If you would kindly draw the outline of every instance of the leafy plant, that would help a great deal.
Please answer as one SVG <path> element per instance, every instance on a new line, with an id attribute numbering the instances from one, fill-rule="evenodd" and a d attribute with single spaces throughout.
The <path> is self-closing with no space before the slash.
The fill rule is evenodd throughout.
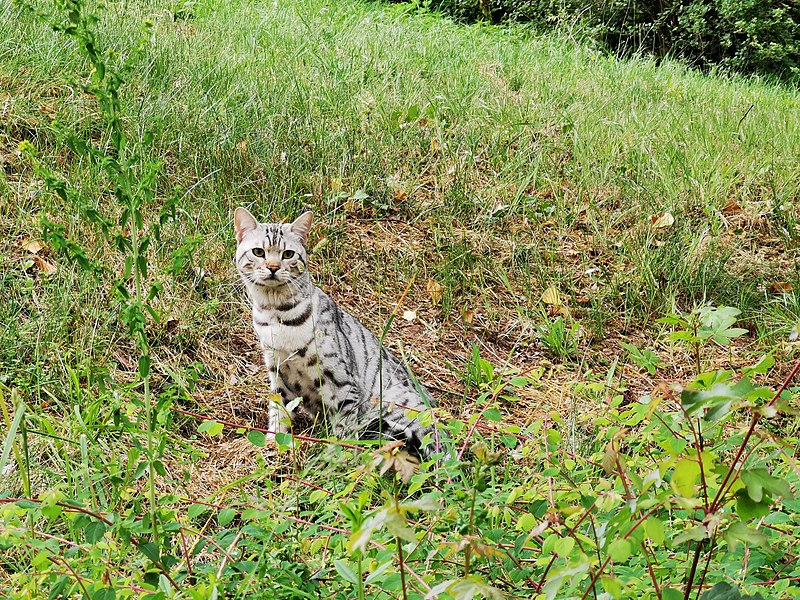
<path id="1" fill-rule="evenodd" d="M 693 350 L 695 357 L 695 364 L 698 375 L 701 371 L 701 351 L 704 347 L 713 342 L 721 346 L 729 346 L 733 340 L 748 333 L 747 329 L 733 327 L 741 311 L 732 307 L 725 307 L 701 306 L 686 314 L 674 313 L 657 321 L 677 328 L 667 338 L 673 341 L 678 341 L 687 345 Z"/>
<path id="2" fill-rule="evenodd" d="M 539 339 L 543 346 L 555 356 L 561 358 L 567 358 L 575 355 L 577 351 L 580 328 L 580 324 L 575 322 L 568 326 L 563 318 L 560 316 L 548 324 L 536 327 Z"/>
<path id="3" fill-rule="evenodd" d="M 635 345 L 625 342 L 621 342 L 621 346 L 629 352 L 629 358 L 642 368 L 646 369 L 650 375 L 654 375 L 659 367 L 663 367 L 664 364 L 656 353 L 646 348 L 639 349 Z"/>

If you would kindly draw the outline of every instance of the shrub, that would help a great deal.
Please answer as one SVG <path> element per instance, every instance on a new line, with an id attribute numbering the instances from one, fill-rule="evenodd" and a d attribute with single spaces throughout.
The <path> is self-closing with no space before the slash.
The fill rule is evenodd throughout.
<path id="1" fill-rule="evenodd" d="M 624 55 L 642 52 L 661 58 L 669 56 L 681 59 L 690 65 L 704 69 L 716 66 L 741 73 L 767 75 L 783 81 L 795 81 L 800 73 L 800 4 L 769 0 L 591 0 L 584 2 L 573 0 L 430 0 L 430 6 L 463 21 L 523 21 L 545 29 L 579 21 L 590 38 L 600 42 L 611 51 Z"/>

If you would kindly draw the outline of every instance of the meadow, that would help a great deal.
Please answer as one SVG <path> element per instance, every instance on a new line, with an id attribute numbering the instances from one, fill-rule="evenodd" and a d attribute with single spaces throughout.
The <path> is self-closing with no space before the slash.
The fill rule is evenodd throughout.
<path id="1" fill-rule="evenodd" d="M 0 593 L 13 598 L 662 598 L 800 598 L 797 397 L 798 255 L 800 179 L 800 93 L 753 79 L 698 74 L 675 62 L 609 57 L 568 28 L 545 36 L 522 26 L 458 25 L 417 5 L 330 0 L 138 0 L 122 3 L 35 0 L 0 6 L 0 545 Z M 316 283 L 384 339 L 440 401 L 435 417 L 452 442 L 450 457 L 415 468 L 394 448 L 323 440 L 324 432 L 304 431 L 266 442 L 266 380 L 242 285 L 234 271 L 232 212 L 239 205 L 265 220 L 288 220 L 313 209 L 310 270 Z"/>

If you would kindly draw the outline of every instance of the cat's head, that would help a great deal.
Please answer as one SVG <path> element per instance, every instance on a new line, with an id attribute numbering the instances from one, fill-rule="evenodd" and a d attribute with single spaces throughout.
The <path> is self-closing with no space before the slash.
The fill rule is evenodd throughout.
<path id="1" fill-rule="evenodd" d="M 247 209 L 239 207 L 234 212 L 234 228 L 238 244 L 235 261 L 239 272 L 246 281 L 263 290 L 276 290 L 294 280 L 300 279 L 306 276 L 307 253 L 305 248 L 312 221 L 312 212 L 305 212 L 290 224 L 272 223 L 259 223 Z"/>

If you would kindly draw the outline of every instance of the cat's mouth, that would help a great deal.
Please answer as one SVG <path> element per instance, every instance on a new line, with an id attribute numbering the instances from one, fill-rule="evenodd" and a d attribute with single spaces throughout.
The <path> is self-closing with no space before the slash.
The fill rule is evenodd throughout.
<path id="1" fill-rule="evenodd" d="M 286 281 L 279 277 L 277 273 L 268 273 L 254 278 L 254 283 L 259 286 L 272 288 L 282 286 L 286 284 Z"/>

